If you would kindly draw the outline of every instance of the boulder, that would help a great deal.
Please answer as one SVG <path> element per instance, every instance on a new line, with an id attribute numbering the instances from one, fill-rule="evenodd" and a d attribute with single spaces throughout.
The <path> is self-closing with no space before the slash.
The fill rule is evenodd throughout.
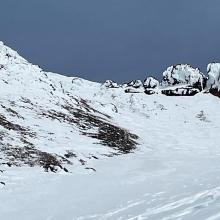
<path id="1" fill-rule="evenodd" d="M 207 78 L 202 74 L 198 68 L 194 69 L 194 68 L 187 64 L 177 64 L 179 65 L 172 66 L 167 69 L 163 74 L 162 86 L 164 87 L 178 85 L 183 85 L 190 86 L 193 88 L 199 89 L 201 91 L 203 90 L 206 84 Z"/>
<path id="2" fill-rule="evenodd" d="M 220 63 L 210 63 L 209 65 L 208 63 L 207 71 L 208 75 L 207 86 L 208 89 L 215 88 L 219 90 L 220 90 Z"/>
<path id="3" fill-rule="evenodd" d="M 143 93 L 144 91 L 144 89 L 143 84 L 141 80 L 132 80 L 134 81 L 130 81 L 129 83 L 122 84 L 124 85 L 122 86 L 125 90 L 126 93 Z"/>
<path id="4" fill-rule="evenodd" d="M 143 84 L 141 80 L 132 80 L 134 81 L 130 81 L 130 82 L 123 85 L 126 87 L 141 88 L 143 87 Z"/>
<path id="5" fill-rule="evenodd" d="M 159 81 L 152 77 L 148 77 L 144 80 L 144 84 L 143 85 L 145 89 L 153 89 L 158 87 L 159 85 Z"/>
<path id="6" fill-rule="evenodd" d="M 125 93 L 142 93 L 145 91 L 138 88 L 134 88 L 130 87 L 131 88 L 127 88 L 123 91 L 125 91 Z"/>
<path id="7" fill-rule="evenodd" d="M 158 92 L 157 92 L 153 89 L 147 89 L 143 92 L 145 92 L 145 94 L 149 95 L 158 94 Z"/>
<path id="8" fill-rule="evenodd" d="M 208 78 L 207 82 L 206 89 L 209 90 L 210 93 L 216 96 L 220 97 L 220 63 L 210 63 L 207 68 Z"/>
<path id="9" fill-rule="evenodd" d="M 119 88 L 120 86 L 115 82 L 110 80 L 106 80 L 103 85 L 108 88 Z"/>
<path id="10" fill-rule="evenodd" d="M 181 88 L 169 89 L 165 89 L 161 91 L 161 93 L 167 96 L 193 96 L 200 92 L 200 90 L 195 88 L 189 87 L 183 87 Z"/>

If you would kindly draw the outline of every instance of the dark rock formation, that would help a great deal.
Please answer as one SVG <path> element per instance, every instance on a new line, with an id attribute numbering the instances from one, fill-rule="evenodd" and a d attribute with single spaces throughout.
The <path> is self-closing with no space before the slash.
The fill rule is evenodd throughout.
<path id="1" fill-rule="evenodd" d="M 183 88 L 167 89 L 162 90 L 161 93 L 167 96 L 193 96 L 200 92 L 199 90 L 191 87 L 183 87 Z"/>

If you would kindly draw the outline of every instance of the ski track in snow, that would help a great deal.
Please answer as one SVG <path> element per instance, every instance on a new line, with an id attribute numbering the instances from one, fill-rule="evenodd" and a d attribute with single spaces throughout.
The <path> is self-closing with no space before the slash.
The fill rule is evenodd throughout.
<path id="1" fill-rule="evenodd" d="M 203 209 L 207 209 L 214 203 L 218 200 L 220 200 L 220 188 L 214 188 L 216 189 L 207 190 L 191 196 L 178 200 L 173 201 L 161 206 L 161 205 L 157 207 L 146 209 L 144 212 L 134 216 L 131 214 L 133 209 L 135 210 L 140 205 L 143 207 L 148 207 L 152 200 L 150 198 L 146 198 L 138 201 L 128 201 L 128 205 L 119 208 L 102 215 L 95 215 L 78 218 L 79 220 L 90 219 L 124 219 L 131 220 L 154 219 L 168 220 L 177 219 L 187 219 L 187 216 L 193 215 L 199 212 Z M 207 220 L 212 220 L 219 219 L 220 213 L 207 218 Z M 116 217 L 118 216 L 127 216 L 125 217 Z M 196 219 L 194 216 L 192 219 Z"/>

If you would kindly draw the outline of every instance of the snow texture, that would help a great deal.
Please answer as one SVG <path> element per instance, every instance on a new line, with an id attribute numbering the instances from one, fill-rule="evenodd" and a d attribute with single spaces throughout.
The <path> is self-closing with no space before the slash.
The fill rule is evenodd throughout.
<path id="1" fill-rule="evenodd" d="M 210 63 L 207 68 L 208 76 L 207 88 L 217 89 L 219 92 L 220 88 L 220 63 Z"/>
<path id="2" fill-rule="evenodd" d="M 182 96 L 174 97 L 165 96 L 160 93 L 149 96 L 144 93 L 125 93 L 125 88 L 121 87 L 114 89 L 106 87 L 101 84 L 74 77 L 67 77 L 53 73 L 45 72 L 37 66 L 29 63 L 14 51 L 0 43 L 0 171 L 0 195 L 1 199 L 0 208 L 0 219 L 9 220 L 112 220 L 212 220 L 220 220 L 220 153 L 219 140 L 220 118 L 220 99 L 208 93 L 199 93 L 195 96 L 187 97 Z M 164 75 L 172 85 L 177 80 L 181 83 L 193 84 L 202 78 L 199 71 L 184 65 L 176 69 L 168 68 Z M 210 64 L 208 68 L 211 85 L 216 85 L 219 72 L 219 65 Z M 174 89 L 181 89 L 178 84 Z M 195 78 L 190 77 L 195 74 Z"/>

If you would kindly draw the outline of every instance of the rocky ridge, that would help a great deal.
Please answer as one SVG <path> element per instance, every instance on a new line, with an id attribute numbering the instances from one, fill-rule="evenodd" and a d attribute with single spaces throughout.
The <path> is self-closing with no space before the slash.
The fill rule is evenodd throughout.
<path id="1" fill-rule="evenodd" d="M 198 68 L 194 68 L 187 64 L 178 64 L 167 68 L 163 73 L 163 77 L 161 83 L 153 77 L 147 77 L 143 82 L 140 80 L 136 80 L 120 85 L 112 81 L 108 80 L 103 84 L 108 88 L 124 88 L 125 93 L 145 93 L 148 95 L 158 94 L 162 94 L 168 96 L 193 96 L 201 92 L 209 92 L 212 94 L 219 96 L 220 84 L 220 63 L 209 63 L 207 69 L 207 76 L 201 72 Z"/>

